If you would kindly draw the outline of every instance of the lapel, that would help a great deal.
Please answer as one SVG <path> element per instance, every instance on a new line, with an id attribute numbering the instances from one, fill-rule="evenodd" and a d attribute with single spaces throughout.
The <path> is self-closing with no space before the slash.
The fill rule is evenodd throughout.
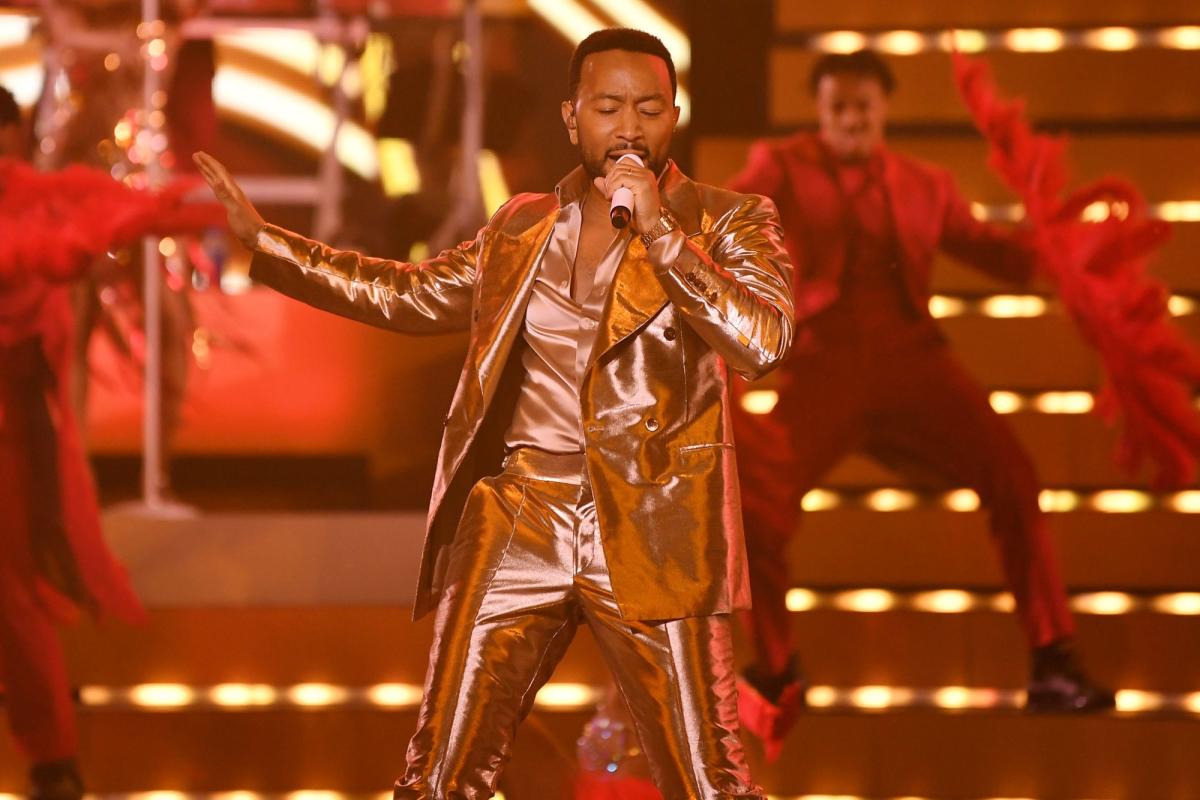
<path id="1" fill-rule="evenodd" d="M 498 228 L 489 233 L 480 260 L 480 292 L 477 304 L 478 315 L 470 362 L 475 368 L 479 386 L 485 402 L 494 390 L 513 344 L 523 329 L 525 311 L 536 275 L 536 269 L 554 226 L 559 206 L 554 195 L 545 195 L 531 202 L 534 207 L 523 211 L 535 216 L 534 224 L 514 234 Z"/>
<path id="2" fill-rule="evenodd" d="M 667 303 L 668 298 L 639 237 L 634 236 L 615 272 L 602 318 L 600 329 L 589 359 L 589 368 L 605 353 L 641 327 Z M 676 218 L 685 234 L 691 235 L 701 230 L 702 213 L 695 186 L 671 160 L 660 182 L 660 196 L 663 204 Z"/>

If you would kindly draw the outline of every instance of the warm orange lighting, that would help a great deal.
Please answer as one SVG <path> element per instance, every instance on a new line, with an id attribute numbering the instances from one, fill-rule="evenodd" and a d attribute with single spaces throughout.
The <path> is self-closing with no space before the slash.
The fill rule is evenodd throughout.
<path id="1" fill-rule="evenodd" d="M 981 308 L 986 316 L 997 318 L 1029 318 L 1045 315 L 1047 308 L 1047 304 L 1044 298 L 1034 295 L 994 295 L 983 301 Z"/>
<path id="2" fill-rule="evenodd" d="M 966 303 L 960 299 L 943 295 L 932 295 L 929 300 L 928 304 L 930 315 L 936 319 L 942 319 L 964 315 L 966 309 Z"/>
<path id="3" fill-rule="evenodd" d="M 892 592 L 882 589 L 859 589 L 840 593 L 834 599 L 834 605 L 843 610 L 864 613 L 879 613 L 889 610 L 896 605 L 896 597 Z"/>
<path id="4" fill-rule="evenodd" d="M 867 46 L 867 37 L 861 33 L 854 31 L 835 31 L 817 36 L 813 43 L 814 49 L 825 52 L 850 53 L 863 49 Z"/>
<path id="5" fill-rule="evenodd" d="M 288 699 L 294 704 L 306 707 L 321 707 L 335 705 L 345 701 L 348 694 L 344 688 L 322 683 L 305 683 L 291 687 L 287 692 Z"/>
<path id="6" fill-rule="evenodd" d="M 1151 606 L 1154 610 L 1168 614 L 1192 616 L 1200 615 L 1200 592 L 1180 592 L 1158 596 L 1152 601 Z"/>
<path id="7" fill-rule="evenodd" d="M 874 44 L 875 48 L 883 52 L 895 55 L 910 55 L 918 53 L 928 48 L 926 38 L 923 34 L 909 30 L 897 30 L 887 32 L 878 36 Z"/>
<path id="8" fill-rule="evenodd" d="M 1098 492 L 1092 497 L 1091 504 L 1098 511 L 1106 513 L 1135 513 L 1147 510 L 1153 503 L 1151 496 L 1146 492 L 1135 490 L 1106 490 Z"/>
<path id="9" fill-rule="evenodd" d="M 143 684 L 135 686 L 130 690 L 129 697 L 133 704 L 150 708 L 171 708 L 189 705 L 194 699 L 194 690 L 186 685 L 161 683 L 162 684 Z"/>
<path id="10" fill-rule="evenodd" d="M 963 613 L 972 609 L 976 604 L 976 600 L 968 591 L 947 589 L 921 593 L 913 597 L 912 604 L 915 609 L 935 613 Z"/>
<path id="11" fill-rule="evenodd" d="M 849 700 L 850 704 L 859 708 L 878 710 L 889 708 L 897 702 L 896 694 L 898 690 L 892 687 L 884 686 L 863 686 L 850 691 Z"/>
<path id="12" fill-rule="evenodd" d="M 575 683 L 558 683 L 544 685 L 538 692 L 535 701 L 538 706 L 549 708 L 583 708 L 593 706 L 598 701 L 598 691 L 593 687 L 588 685 Z"/>
<path id="13" fill-rule="evenodd" d="M 1078 507 L 1081 499 L 1078 493 L 1071 490 L 1062 490 L 1044 489 L 1039 494 L 1039 507 L 1043 512 L 1052 513 L 1070 512 Z"/>
<path id="14" fill-rule="evenodd" d="M 1025 405 L 1025 399 L 1020 395 L 1013 391 L 994 391 L 989 394 L 989 402 L 994 411 L 999 414 L 1012 414 L 1021 411 Z"/>
<path id="15" fill-rule="evenodd" d="M 420 687 L 410 684 L 388 683 L 371 686 L 366 693 L 367 700 L 376 705 L 387 707 L 413 707 L 419 704 L 423 696 L 423 691 Z"/>
<path id="16" fill-rule="evenodd" d="M 964 488 L 949 492 L 944 496 L 943 501 L 946 508 L 956 512 L 973 512 L 979 509 L 981 505 L 980 499 L 977 493 L 972 489 Z"/>
<path id="17" fill-rule="evenodd" d="M 837 507 L 840 503 L 840 498 L 838 494 L 829 490 L 819 489 L 811 489 L 804 496 L 801 501 L 801 508 L 805 511 L 809 512 L 826 511 Z"/>
<path id="18" fill-rule="evenodd" d="M 1082 391 L 1062 391 L 1058 392 L 1045 392 L 1036 397 L 1034 403 L 1036 409 L 1042 413 L 1053 414 L 1083 414 L 1091 412 L 1094 408 L 1095 402 L 1094 396 L 1090 392 Z"/>
<path id="19" fill-rule="evenodd" d="M 1058 30 L 1050 28 L 1019 28 L 1008 31 L 1005 37 L 1005 41 L 1009 48 L 1018 52 L 1053 52 L 1063 48 L 1065 40 L 1063 33 Z"/>
<path id="20" fill-rule="evenodd" d="M 834 706 L 838 700 L 838 692 L 834 687 L 826 686 L 810 686 L 806 692 L 806 699 L 808 706 L 816 708 L 825 708 Z"/>
<path id="21" fill-rule="evenodd" d="M 911 491 L 889 488 L 883 488 L 871 492 L 865 499 L 866 505 L 876 511 L 885 512 L 890 512 L 906 510 L 915 506 L 917 502 L 917 495 Z"/>
<path id="22" fill-rule="evenodd" d="M 778 402 L 778 393 L 773 390 L 749 390 L 741 397 L 741 407 L 748 413 L 759 415 L 770 413 Z"/>
<path id="23" fill-rule="evenodd" d="M 1111 51 L 1126 51 L 1136 48 L 1140 42 L 1139 34 L 1131 28 L 1125 27 L 1106 27 L 1086 32 L 1085 42 L 1094 48 Z"/>
<path id="24" fill-rule="evenodd" d="M 1110 591 L 1108 592 L 1097 592 L 1078 595 L 1071 599 L 1071 607 L 1078 612 L 1097 615 L 1120 615 L 1128 613 L 1134 606 L 1134 598 L 1128 594 L 1121 592 Z"/>
<path id="25" fill-rule="evenodd" d="M 949 686 L 938 689 L 934 694 L 933 700 L 936 705 L 942 708 L 953 709 L 963 709 L 971 706 L 971 692 L 968 688 L 960 686 Z"/>
<path id="26" fill-rule="evenodd" d="M 209 697 L 214 704 L 229 707 L 267 706 L 276 703 L 276 690 L 268 685 L 256 684 L 226 683 L 212 687 L 209 693 Z"/>
<path id="27" fill-rule="evenodd" d="M 1160 694 L 1156 693 L 1130 689 L 1116 691 L 1116 710 L 1125 713 L 1137 713 L 1156 709 L 1162 706 L 1163 700 Z"/>
<path id="28" fill-rule="evenodd" d="M 787 592 L 785 601 L 788 611 L 793 612 L 803 612 L 808 611 L 814 608 L 818 605 L 819 597 L 815 592 L 809 589 L 801 588 L 793 588 Z"/>
<path id="29" fill-rule="evenodd" d="M 1183 316 L 1196 313 L 1197 307 L 1197 303 L 1191 298 L 1178 295 L 1172 295 L 1168 300 L 1168 309 L 1171 315 L 1176 316 Z"/>
<path id="30" fill-rule="evenodd" d="M 1200 26 L 1181 26 L 1162 30 L 1159 34 L 1159 39 L 1163 46 L 1168 48 L 1190 50 L 1200 49 Z"/>

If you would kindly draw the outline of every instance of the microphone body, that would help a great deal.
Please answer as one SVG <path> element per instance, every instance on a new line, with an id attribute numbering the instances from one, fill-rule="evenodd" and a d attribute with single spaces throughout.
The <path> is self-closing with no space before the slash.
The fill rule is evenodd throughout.
<path id="1" fill-rule="evenodd" d="M 628 225 L 632 218 L 633 202 L 633 194 L 627 187 L 619 187 L 612 195 L 610 205 L 610 220 L 614 228 L 622 229 Z M 619 158 L 617 163 L 627 160 L 631 160 L 639 166 L 644 166 L 642 159 L 635 154 L 628 153 Z"/>

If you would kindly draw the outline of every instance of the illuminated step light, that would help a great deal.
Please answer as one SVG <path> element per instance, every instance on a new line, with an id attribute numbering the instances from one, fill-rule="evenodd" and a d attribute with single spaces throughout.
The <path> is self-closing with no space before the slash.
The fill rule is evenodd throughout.
<path id="1" fill-rule="evenodd" d="M 209 690 L 208 695 L 211 701 L 218 706 L 233 707 L 245 707 L 268 706 L 274 704 L 277 698 L 277 693 L 273 686 L 258 684 L 228 683 L 215 686 Z"/>
<path id="2" fill-rule="evenodd" d="M 947 614 L 964 613 L 973 609 L 980 607 L 981 603 L 978 597 L 969 592 L 962 590 L 947 589 L 920 593 L 915 595 L 911 599 L 911 605 L 913 609 L 932 613 Z"/>
<path id="3" fill-rule="evenodd" d="M 827 490 L 817 488 L 809 490 L 801 500 L 801 508 L 805 511 L 812 511 L 810 512 L 832 510 L 840 505 L 840 498 L 837 493 Z"/>
<path id="4" fill-rule="evenodd" d="M 1149 601 L 1149 606 L 1158 613 L 1193 616 L 1200 615 L 1200 592 L 1181 592 L 1171 594 L 1161 595 Z"/>
<path id="5" fill-rule="evenodd" d="M 572 683 L 545 684 L 538 692 L 535 701 L 538 706 L 549 708 L 568 709 L 587 708 L 596 704 L 601 696 L 601 691 L 589 685 Z"/>
<path id="6" fill-rule="evenodd" d="M 749 390 L 741 397 L 741 407 L 750 414 L 767 414 L 773 410 L 778 401 L 778 393 L 773 390 Z"/>
<path id="7" fill-rule="evenodd" d="M 1084 391 L 1051 391 L 1036 395 L 1033 399 L 1034 408 L 1041 413 L 1050 414 L 1084 414 L 1089 413 L 1094 409 L 1095 403 L 1094 395 L 1090 392 Z"/>
<path id="8" fill-rule="evenodd" d="M 1106 490 L 1095 493 L 1091 498 L 1091 505 L 1095 510 L 1106 513 L 1136 513 L 1148 510 L 1154 503 L 1152 496 L 1146 492 L 1135 490 Z"/>
<path id="9" fill-rule="evenodd" d="M 1134 597 L 1126 593 L 1109 591 L 1077 595 L 1071 598 L 1071 608 L 1078 613 L 1097 615 L 1122 615 L 1127 614 L 1134 609 L 1136 602 Z"/>
<path id="10" fill-rule="evenodd" d="M 989 317 L 1009 319 L 1014 318 L 1028 318 L 1041 316 L 1045 314 L 1047 309 L 1047 303 L 1046 299 L 1036 295 L 994 295 L 983 300 L 981 304 L 981 312 Z"/>
<path id="11" fill-rule="evenodd" d="M 882 52 L 898 55 L 912 55 L 936 47 L 934 38 L 912 30 L 897 30 L 882 34 L 875 39 L 874 46 Z"/>
<path id="12" fill-rule="evenodd" d="M 977 493 L 973 489 L 963 488 L 946 493 L 942 500 L 944 506 L 950 510 L 965 513 L 976 511 L 980 508 L 981 502 Z"/>
<path id="13" fill-rule="evenodd" d="M 1181 26 L 1164 29 L 1158 32 L 1158 38 L 1161 46 L 1174 49 L 1193 50 L 1200 49 L 1200 26 Z"/>
<path id="14" fill-rule="evenodd" d="M 1139 690 L 1121 690 L 1116 693 L 1116 711 L 1126 713 L 1135 713 L 1156 710 L 1162 706 L 1162 696 L 1156 693 Z"/>
<path id="15" fill-rule="evenodd" d="M 1065 29 L 1045 27 L 980 30 L 923 31 L 901 30 L 871 32 L 844 30 L 816 33 L 809 38 L 810 47 L 820 52 L 847 53 L 866 48 L 892 55 L 904 56 L 933 51 L 947 52 L 953 49 L 966 53 L 979 53 L 988 50 L 1006 50 L 1024 53 L 1052 53 L 1069 47 L 1114 52 L 1122 52 L 1140 48 L 1159 48 L 1193 50 L 1200 49 L 1200 26 L 1183 26 L 1137 29 L 1121 26 L 1078 29 Z"/>
<path id="16" fill-rule="evenodd" d="M 812 45 L 816 50 L 834 53 L 849 53 L 866 48 L 868 44 L 868 39 L 864 34 L 853 31 L 836 31 L 822 34 L 814 38 Z"/>
<path id="17" fill-rule="evenodd" d="M 892 488 L 883 488 L 870 492 L 865 499 L 865 504 L 871 509 L 882 512 L 891 512 L 907 510 L 916 506 L 918 501 L 917 493 L 911 491 Z"/>
<path id="18" fill-rule="evenodd" d="M 1200 222 L 1200 201 L 1170 201 L 1150 205 L 1149 210 L 1151 216 L 1170 222 Z"/>
<path id="19" fill-rule="evenodd" d="M 793 588 L 786 593 L 785 600 L 787 609 L 791 612 L 797 613 L 807 611 L 817 607 L 820 603 L 822 597 L 810 589 L 800 588 Z"/>
<path id="20" fill-rule="evenodd" d="M 1106 27 L 1087 31 L 1083 35 L 1083 43 L 1095 49 L 1111 51 L 1125 51 L 1137 48 L 1141 43 L 1141 34 L 1133 29 L 1126 27 Z"/>
<path id="21" fill-rule="evenodd" d="M 391 683 L 387 684 L 379 684 L 368 688 L 365 694 L 368 701 L 375 705 L 394 708 L 414 708 L 419 706 L 423 693 L 421 688 L 412 684 Z"/>
<path id="22" fill-rule="evenodd" d="M 1064 513 L 1076 510 L 1080 505 L 1080 495 L 1076 491 L 1057 489 L 1043 489 L 1039 494 L 1039 506 L 1042 511 L 1048 513 Z"/>
<path id="23" fill-rule="evenodd" d="M 1008 48 L 1016 52 L 1035 53 L 1053 52 L 1064 48 L 1065 38 L 1063 31 L 1051 28 L 1018 28 L 1009 31 L 1005 34 L 1003 40 Z"/>
<path id="24" fill-rule="evenodd" d="M 942 319 L 961 316 L 967 312 L 968 305 L 963 299 L 942 295 L 931 295 L 928 305 L 930 314 L 934 319 Z"/>
<path id="25" fill-rule="evenodd" d="M 1025 410 L 1029 405 L 1025 397 L 1013 391 L 999 390 L 989 393 L 989 402 L 995 412 L 999 414 L 1012 414 Z"/>
<path id="26" fill-rule="evenodd" d="M 821 589 L 810 587 L 796 587 L 789 590 L 785 600 L 788 610 L 794 613 L 825 610 L 859 613 L 879 613 L 887 611 L 907 611 L 938 614 L 993 613 L 1011 613 L 1016 607 L 1010 592 L 1002 591 L 974 591 L 963 589 L 945 589 L 910 591 L 900 591 L 877 588 Z M 1136 594 L 1118 591 L 1098 591 L 1073 594 L 1069 600 L 1071 608 L 1080 615 L 1115 616 L 1143 613 L 1173 616 L 1200 616 L 1200 592 L 1184 592 L 1161 594 Z"/>
<path id="27" fill-rule="evenodd" d="M 307 683 L 294 686 L 287 690 L 285 697 L 295 705 L 317 708 L 344 704 L 348 696 L 347 690 L 341 687 L 323 683 Z"/>
<path id="28" fill-rule="evenodd" d="M 911 709 L 937 709 L 961 712 L 967 711 L 1019 710 L 1025 706 L 1026 694 L 1025 690 L 958 686 L 922 688 L 889 686 L 840 687 L 825 686 L 811 686 L 807 691 L 808 706 L 815 709 L 850 709 L 868 712 Z M 1117 714 L 1124 715 L 1165 713 L 1200 714 L 1200 692 L 1184 693 L 1170 693 L 1136 690 L 1119 690 L 1117 694 Z"/>
<path id="29" fill-rule="evenodd" d="M 134 705 L 149 708 L 176 708 L 190 705 L 196 696 L 194 690 L 190 687 L 180 684 L 155 683 L 136 686 L 131 689 L 129 695 L 129 701 Z"/>
<path id="30" fill-rule="evenodd" d="M 817 488 L 809 491 L 800 502 L 801 509 L 810 512 L 820 512 L 838 509 L 864 509 L 884 513 L 900 512 L 921 508 L 940 508 L 959 513 L 968 513 L 980 510 L 981 502 L 973 490 L 961 488 L 943 492 L 914 490 L 896 487 L 866 488 Z M 1181 513 L 1200 513 L 1200 489 L 1160 495 L 1138 489 L 1113 489 L 1085 491 L 1071 489 L 1045 488 L 1038 493 L 1039 508 L 1045 513 L 1062 513 L 1085 511 L 1113 514 L 1132 514 L 1150 511 L 1163 511 Z M 1005 413 L 1006 399 L 999 403 L 1001 413 Z"/>
<path id="31" fill-rule="evenodd" d="M 881 589 L 862 589 L 838 593 L 832 597 L 832 605 L 841 610 L 851 611 L 861 613 L 880 613 L 892 609 L 896 604 L 896 597 L 892 592 Z"/>

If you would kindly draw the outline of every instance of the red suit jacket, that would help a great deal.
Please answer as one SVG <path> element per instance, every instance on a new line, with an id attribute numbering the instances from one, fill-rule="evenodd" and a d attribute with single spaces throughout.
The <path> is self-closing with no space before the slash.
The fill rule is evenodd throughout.
<path id="1" fill-rule="evenodd" d="M 745 169 L 729 184 L 737 192 L 767 195 L 776 202 L 785 233 L 785 245 L 793 262 L 793 293 L 798 324 L 836 303 L 853 227 L 845 198 L 836 181 L 834 159 L 816 135 L 802 132 L 783 139 L 761 140 L 752 146 Z M 915 309 L 928 316 L 930 275 L 934 254 L 939 249 L 1000 279 L 1023 283 L 1032 277 L 1034 263 L 1031 250 L 1016 234 L 975 219 L 947 171 L 885 149 L 881 152 L 884 179 L 905 287 Z"/>

